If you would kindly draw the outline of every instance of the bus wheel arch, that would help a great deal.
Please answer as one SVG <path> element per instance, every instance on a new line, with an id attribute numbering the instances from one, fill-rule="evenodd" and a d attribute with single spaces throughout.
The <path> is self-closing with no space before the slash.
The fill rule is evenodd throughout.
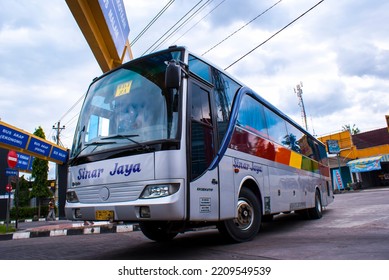
<path id="1" fill-rule="evenodd" d="M 218 224 L 218 228 L 221 234 L 225 236 L 229 241 L 236 242 L 243 242 L 251 240 L 258 234 L 261 225 L 262 213 L 262 204 L 258 187 L 254 181 L 250 180 L 246 180 L 242 185 L 240 190 L 236 208 L 237 214 L 237 218 L 232 219 L 219 222 Z"/>

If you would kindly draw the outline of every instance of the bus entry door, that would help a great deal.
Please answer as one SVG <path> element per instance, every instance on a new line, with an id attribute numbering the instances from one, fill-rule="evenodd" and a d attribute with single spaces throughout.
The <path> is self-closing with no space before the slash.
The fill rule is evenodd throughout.
<path id="1" fill-rule="evenodd" d="M 216 221 L 219 217 L 219 176 L 217 167 L 212 170 L 207 170 L 215 156 L 215 145 L 216 141 L 213 120 L 213 115 L 211 103 L 210 89 L 206 86 L 195 81 L 191 80 L 189 88 L 189 104 L 188 108 L 190 119 L 188 122 L 190 126 L 189 133 L 189 141 L 188 145 L 189 155 L 189 166 L 188 171 L 190 172 L 189 199 L 189 215 L 191 221 Z"/>

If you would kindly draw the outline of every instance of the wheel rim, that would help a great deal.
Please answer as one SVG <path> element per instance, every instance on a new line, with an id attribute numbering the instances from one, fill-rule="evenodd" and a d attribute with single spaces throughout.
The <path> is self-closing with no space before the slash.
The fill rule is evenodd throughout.
<path id="1" fill-rule="evenodd" d="M 240 200 L 238 201 L 237 210 L 237 214 L 238 214 L 236 219 L 234 219 L 234 222 L 239 229 L 243 230 L 247 230 L 251 227 L 253 223 L 254 217 L 253 207 L 245 200 Z"/>

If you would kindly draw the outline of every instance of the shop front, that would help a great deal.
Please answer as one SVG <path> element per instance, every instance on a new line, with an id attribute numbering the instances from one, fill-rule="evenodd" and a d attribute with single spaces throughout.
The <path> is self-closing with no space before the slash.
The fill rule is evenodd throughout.
<path id="1" fill-rule="evenodd" d="M 365 188 L 385 186 L 389 186 L 389 153 L 384 155 L 364 158 L 353 160 L 348 162 L 347 165 L 350 169 L 350 171 L 353 175 L 352 177 L 358 181 L 362 182 L 362 187 Z"/>

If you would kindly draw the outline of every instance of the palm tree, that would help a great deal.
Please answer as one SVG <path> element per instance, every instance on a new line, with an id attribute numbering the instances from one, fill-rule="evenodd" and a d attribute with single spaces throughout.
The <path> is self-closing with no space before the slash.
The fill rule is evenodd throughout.
<path id="1" fill-rule="evenodd" d="M 354 135 L 358 134 L 360 131 L 358 127 L 357 128 L 355 124 L 353 124 L 352 128 L 350 124 L 346 124 L 348 125 L 343 125 L 342 127 L 342 131 L 350 131 L 351 134 Z"/>

